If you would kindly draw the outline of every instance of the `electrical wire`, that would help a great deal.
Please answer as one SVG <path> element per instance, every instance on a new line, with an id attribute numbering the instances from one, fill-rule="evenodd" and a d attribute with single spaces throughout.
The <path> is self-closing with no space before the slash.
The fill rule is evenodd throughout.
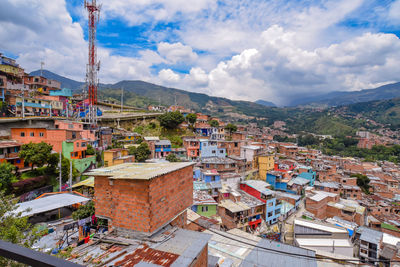
<path id="1" fill-rule="evenodd" d="M 189 219 L 188 220 L 196 225 L 208 230 L 211 232 L 231 240 L 257 248 L 268 251 L 273 253 L 286 255 L 294 257 L 305 258 L 319 260 L 330 260 L 343 262 L 356 263 L 362 263 L 361 259 L 355 260 L 335 258 L 331 258 L 322 256 L 314 256 L 295 253 L 288 252 L 284 251 L 267 248 L 249 243 L 245 241 L 233 238 L 233 237 L 225 235 L 219 232 L 214 230 L 215 229 L 208 228 Z M 379 260 L 381 259 L 372 260 L 368 259 L 367 262 L 375 262 L 380 263 L 378 262 L 389 263 L 399 263 L 400 261 L 400 260 L 392 261 L 394 260 Z M 256 241 L 243 237 L 234 234 L 228 233 L 231 235 L 239 237 L 248 240 L 252 242 L 256 242 Z"/>

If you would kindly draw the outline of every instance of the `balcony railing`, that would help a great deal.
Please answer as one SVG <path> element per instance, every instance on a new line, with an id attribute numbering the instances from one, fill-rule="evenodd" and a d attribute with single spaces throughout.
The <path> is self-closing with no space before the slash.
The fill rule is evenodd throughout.
<path id="1" fill-rule="evenodd" d="M 46 266 L 69 267 L 77 267 L 82 266 L 68 261 L 63 259 L 59 258 L 27 248 L 14 244 L 0 240 L 0 256 L 12 260 L 25 264 L 29 266 L 38 267 Z"/>

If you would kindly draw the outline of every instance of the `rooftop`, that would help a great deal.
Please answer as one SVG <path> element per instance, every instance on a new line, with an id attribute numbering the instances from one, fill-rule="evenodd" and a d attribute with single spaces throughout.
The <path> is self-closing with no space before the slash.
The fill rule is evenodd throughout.
<path id="1" fill-rule="evenodd" d="M 245 180 L 247 181 L 243 181 L 242 184 L 246 184 L 247 186 L 251 187 L 256 190 L 266 195 L 270 195 L 274 194 L 274 191 L 273 191 L 267 187 L 270 187 L 270 184 L 266 182 L 259 180 Z"/>
<path id="2" fill-rule="evenodd" d="M 217 205 L 217 203 L 213 198 L 213 197 L 206 192 L 204 191 L 197 190 L 193 190 L 193 205 Z"/>
<path id="3" fill-rule="evenodd" d="M 294 225 L 297 225 L 322 231 L 332 233 L 346 233 L 347 235 L 347 230 L 343 228 L 329 223 L 325 223 L 313 221 L 306 220 L 300 219 L 295 219 L 294 221 Z"/>
<path id="4" fill-rule="evenodd" d="M 195 164 L 191 162 L 180 162 L 178 163 L 162 162 L 159 163 L 126 163 L 113 166 L 109 167 L 96 169 L 89 172 L 88 171 L 88 175 L 97 176 L 103 176 L 108 177 L 111 179 L 132 179 L 149 180 L 184 168 L 189 166 L 193 166 Z"/>
<path id="5" fill-rule="evenodd" d="M 86 266 L 98 266 L 102 265 L 111 266 L 190 266 L 207 244 L 212 235 L 170 227 L 145 240 L 140 238 L 134 239 L 127 239 L 110 234 L 106 235 L 101 238 L 94 238 L 95 243 L 82 245 L 75 248 L 72 253 L 71 261 Z"/>
<path id="6" fill-rule="evenodd" d="M 4 148 L 13 147 L 20 146 L 23 144 L 16 142 L 18 141 L 10 140 L 4 140 L 0 141 L 0 148 Z"/>
<path id="7" fill-rule="evenodd" d="M 45 196 L 41 198 L 30 201 L 19 203 L 17 204 L 18 208 L 12 213 L 17 213 L 21 212 L 23 216 L 30 216 L 41 213 L 58 209 L 63 207 L 70 206 L 75 204 L 89 201 L 90 199 L 78 195 L 67 193 L 62 193 L 60 194 L 56 194 L 48 196 Z"/>
<path id="8" fill-rule="evenodd" d="M 201 161 L 201 163 L 212 164 L 231 164 L 235 163 L 235 161 L 231 159 L 227 158 L 209 157 L 211 158 L 203 158 Z"/>

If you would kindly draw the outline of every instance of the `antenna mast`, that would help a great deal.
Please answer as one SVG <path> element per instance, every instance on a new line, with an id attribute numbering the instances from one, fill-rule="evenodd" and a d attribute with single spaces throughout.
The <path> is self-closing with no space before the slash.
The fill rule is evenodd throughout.
<path id="1" fill-rule="evenodd" d="M 88 54 L 88 62 L 86 75 L 86 79 L 88 95 L 88 111 L 86 117 L 89 123 L 93 126 L 97 125 L 97 100 L 98 78 L 98 72 L 100 68 L 100 63 L 97 59 L 97 55 L 96 34 L 97 26 L 100 16 L 100 12 L 101 6 L 96 4 L 96 0 L 92 0 L 89 2 L 85 0 L 84 5 L 88 12 Z"/>

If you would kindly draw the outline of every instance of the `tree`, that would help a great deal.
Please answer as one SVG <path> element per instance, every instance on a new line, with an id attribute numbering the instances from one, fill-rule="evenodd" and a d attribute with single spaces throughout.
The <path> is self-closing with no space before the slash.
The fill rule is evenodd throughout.
<path id="1" fill-rule="evenodd" d="M 34 143 L 30 142 L 32 143 L 22 145 L 21 150 L 19 154 L 19 157 L 24 159 L 26 163 L 32 164 L 32 169 L 33 171 L 35 165 L 39 167 L 41 167 L 46 163 L 47 163 L 50 157 L 52 149 L 52 146 L 44 142 L 38 143 Z"/>
<path id="2" fill-rule="evenodd" d="M 95 214 L 95 208 L 94 203 L 93 201 L 89 201 L 87 204 L 80 206 L 77 210 L 72 213 L 72 218 L 75 220 L 79 220 L 84 219 Z"/>
<path id="3" fill-rule="evenodd" d="M 231 137 L 232 133 L 236 132 L 237 130 L 237 126 L 231 123 L 228 123 L 225 128 L 225 131 L 226 129 L 229 133 Z"/>
<path id="4" fill-rule="evenodd" d="M 158 118 L 159 121 L 161 126 L 167 129 L 175 129 L 185 120 L 183 115 L 178 111 L 174 111 L 176 112 L 168 112 L 161 115 Z"/>
<path id="5" fill-rule="evenodd" d="M 96 151 L 95 150 L 92 146 L 93 145 L 88 144 L 86 152 L 86 155 L 95 155 Z"/>
<path id="6" fill-rule="evenodd" d="M 369 184 L 370 180 L 366 175 L 360 174 L 351 174 L 351 177 L 356 177 L 357 179 L 357 185 L 362 189 L 365 194 L 370 194 L 369 190 L 370 186 Z"/>
<path id="7" fill-rule="evenodd" d="M 147 159 L 148 159 L 151 153 L 151 152 L 147 143 L 143 142 L 137 148 L 133 150 L 133 154 L 135 157 L 136 162 L 143 162 Z"/>
<path id="8" fill-rule="evenodd" d="M 16 202 L 13 198 L 13 196 L 6 196 L 4 192 L 0 192 L 0 239 L 5 241 L 24 246 L 30 248 L 39 237 L 37 229 L 32 227 L 32 225 L 28 223 L 28 217 L 22 217 L 20 213 L 15 212 L 17 208 Z M 0 266 L 22 266 L 10 260 L 0 257 Z"/>
<path id="9" fill-rule="evenodd" d="M 180 162 L 180 159 L 174 154 L 169 154 L 166 158 L 167 161 L 172 162 Z"/>
<path id="10" fill-rule="evenodd" d="M 211 120 L 210 122 L 209 120 L 209 125 L 214 128 L 220 127 L 219 126 L 219 122 L 216 120 Z"/>
<path id="11" fill-rule="evenodd" d="M 9 163 L 1 163 L 0 166 L 0 190 L 5 192 L 6 194 L 10 193 L 11 189 L 11 183 L 15 176 L 14 177 L 15 166 Z"/>
<path id="12" fill-rule="evenodd" d="M 66 158 L 62 157 L 61 165 L 62 175 L 62 181 L 65 182 L 69 180 L 70 172 L 70 160 Z M 73 179 L 79 176 L 79 173 L 74 166 L 74 164 L 72 164 L 72 175 Z"/>
<path id="13" fill-rule="evenodd" d="M 196 123 L 197 119 L 197 115 L 195 113 L 191 113 L 186 116 L 186 121 L 191 124 L 194 125 L 192 124 Z"/>

